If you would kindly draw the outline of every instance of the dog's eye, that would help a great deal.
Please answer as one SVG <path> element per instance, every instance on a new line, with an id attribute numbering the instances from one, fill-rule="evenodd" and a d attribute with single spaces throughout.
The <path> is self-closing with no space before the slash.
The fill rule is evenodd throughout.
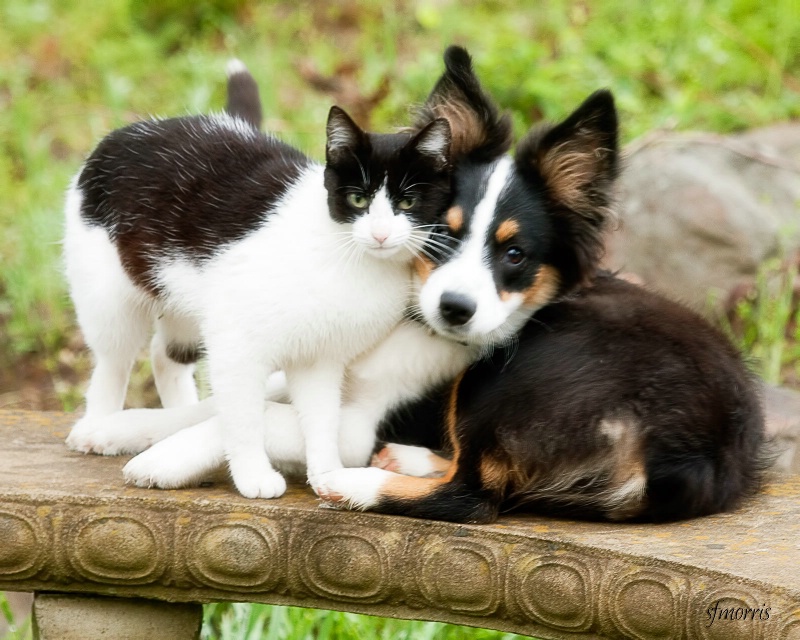
<path id="1" fill-rule="evenodd" d="M 363 209 L 367 207 L 369 203 L 368 198 L 364 194 L 360 193 L 349 193 L 347 198 L 348 203 L 355 207 L 359 209 Z"/>
<path id="2" fill-rule="evenodd" d="M 525 259 L 524 253 L 520 247 L 514 246 L 510 246 L 506 251 L 504 257 L 504 261 L 508 264 L 516 266 L 522 263 Z"/>
<path id="3" fill-rule="evenodd" d="M 416 202 L 416 198 L 404 198 L 398 202 L 398 208 L 405 211 L 410 210 L 414 206 Z"/>

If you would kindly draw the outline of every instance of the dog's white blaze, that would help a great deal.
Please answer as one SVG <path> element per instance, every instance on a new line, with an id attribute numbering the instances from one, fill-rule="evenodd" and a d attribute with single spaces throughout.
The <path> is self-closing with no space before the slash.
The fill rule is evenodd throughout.
<path id="1" fill-rule="evenodd" d="M 478 204 L 470 221 L 468 233 L 457 254 L 445 264 L 435 270 L 420 291 L 420 305 L 427 322 L 435 329 L 449 335 L 457 335 L 470 342 L 491 343 L 512 333 L 527 319 L 527 314 L 520 311 L 522 301 L 520 297 L 510 297 L 506 300 L 500 299 L 491 267 L 489 231 L 497 209 L 497 203 L 513 171 L 513 159 L 504 156 L 496 165 L 489 179 L 485 196 Z M 477 309 L 472 318 L 461 328 L 454 330 L 445 323 L 439 313 L 440 298 L 446 292 L 462 294 L 476 301 Z"/>

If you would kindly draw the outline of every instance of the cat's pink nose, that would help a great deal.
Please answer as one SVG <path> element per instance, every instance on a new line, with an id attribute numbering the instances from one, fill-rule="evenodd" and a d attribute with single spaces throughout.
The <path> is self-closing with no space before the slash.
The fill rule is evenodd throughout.
<path id="1" fill-rule="evenodd" d="M 373 231 L 372 236 L 378 243 L 382 245 L 388 237 L 390 233 L 382 231 Z"/>

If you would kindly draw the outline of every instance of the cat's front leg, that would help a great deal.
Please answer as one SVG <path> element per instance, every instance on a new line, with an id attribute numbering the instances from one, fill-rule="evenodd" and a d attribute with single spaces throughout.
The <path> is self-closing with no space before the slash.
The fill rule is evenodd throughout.
<path id="1" fill-rule="evenodd" d="M 312 367 L 295 367 L 286 369 L 287 381 L 292 402 L 298 414 L 306 448 L 306 460 L 309 483 L 316 491 L 316 479 L 323 473 L 342 468 L 341 457 L 339 451 L 339 428 L 341 413 L 341 393 L 344 374 L 344 366 L 338 363 L 317 363 Z"/>
<path id="2" fill-rule="evenodd" d="M 219 416 L 222 424 L 225 453 L 233 482 L 240 494 L 248 498 L 277 498 L 286 491 L 286 480 L 273 468 L 264 446 L 264 405 L 265 381 L 272 372 L 258 358 L 234 358 L 235 352 L 225 351 L 214 351 L 209 348 L 209 365 L 212 384 Z M 217 352 L 221 357 L 215 358 Z"/>

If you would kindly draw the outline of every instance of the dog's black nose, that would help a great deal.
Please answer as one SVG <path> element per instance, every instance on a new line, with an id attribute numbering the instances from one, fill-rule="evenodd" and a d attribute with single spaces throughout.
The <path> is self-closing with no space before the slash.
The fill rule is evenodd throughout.
<path id="1" fill-rule="evenodd" d="M 476 311 L 477 306 L 474 300 L 463 294 L 450 292 L 446 292 L 442 294 L 440 301 L 440 313 L 444 320 L 450 324 L 459 326 L 464 324 L 469 321 Z"/>

